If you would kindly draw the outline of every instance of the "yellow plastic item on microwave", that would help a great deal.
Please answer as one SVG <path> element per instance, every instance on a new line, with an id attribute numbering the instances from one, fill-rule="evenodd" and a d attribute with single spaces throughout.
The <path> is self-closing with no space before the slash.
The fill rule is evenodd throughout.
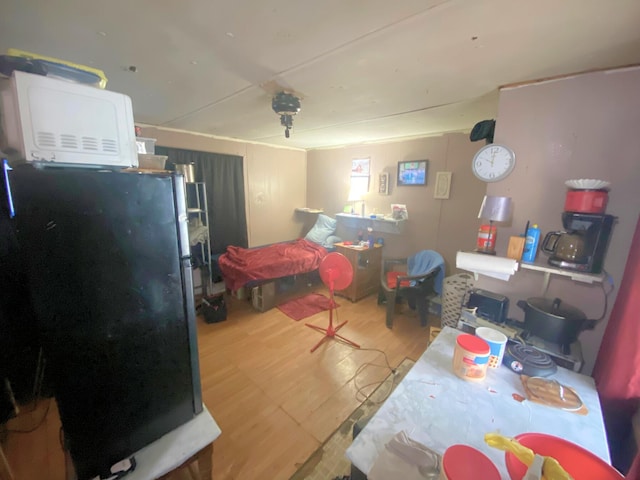
<path id="1" fill-rule="evenodd" d="M 61 69 L 65 67 L 90 74 L 94 75 L 98 79 L 93 85 L 104 90 L 108 81 L 103 71 L 98 69 L 60 59 L 53 57 L 49 57 L 34 53 L 11 48 L 7 50 L 7 55 L 25 58 L 32 60 L 40 60 L 47 63 L 50 67 L 54 66 Z"/>

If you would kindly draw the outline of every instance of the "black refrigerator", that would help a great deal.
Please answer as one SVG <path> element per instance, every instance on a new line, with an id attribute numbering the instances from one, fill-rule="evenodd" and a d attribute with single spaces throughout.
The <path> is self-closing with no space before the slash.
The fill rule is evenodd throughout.
<path id="1" fill-rule="evenodd" d="M 109 467 L 199 414 L 202 410 L 191 265 L 183 178 L 171 173 L 149 174 L 81 168 L 37 168 L 26 163 L 6 172 L 4 187 L 8 214 L 14 223 L 21 264 L 27 278 L 30 301 L 34 309 L 33 330 L 41 344 L 46 362 L 45 375 L 50 382 L 60 412 L 65 440 L 80 480 L 108 473 Z"/>

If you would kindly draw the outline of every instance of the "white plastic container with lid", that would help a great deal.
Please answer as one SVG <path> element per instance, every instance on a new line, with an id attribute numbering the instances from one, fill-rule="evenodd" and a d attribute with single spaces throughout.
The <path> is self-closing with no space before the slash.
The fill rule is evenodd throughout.
<path id="1" fill-rule="evenodd" d="M 454 350 L 453 363 L 453 371 L 455 375 L 465 380 L 474 381 L 482 381 L 486 376 L 490 353 L 490 346 L 486 341 L 476 336 L 468 334 L 462 334 L 457 337 Z"/>
<path id="2" fill-rule="evenodd" d="M 156 139 L 150 138 L 140 137 L 136 137 L 136 142 L 138 154 L 149 154 L 151 155 L 155 154 L 155 149 Z"/>

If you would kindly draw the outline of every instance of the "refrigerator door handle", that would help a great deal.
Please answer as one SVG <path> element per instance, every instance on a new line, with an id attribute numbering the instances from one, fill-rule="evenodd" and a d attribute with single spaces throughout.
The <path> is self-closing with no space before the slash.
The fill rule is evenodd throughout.
<path id="1" fill-rule="evenodd" d="M 5 190 L 7 197 L 9 215 L 10 219 L 15 217 L 15 212 L 13 200 L 9 178 L 8 172 L 13 169 L 9 165 L 7 159 L 3 159 L 2 164 L 3 176 L 5 184 Z"/>
<path id="2" fill-rule="evenodd" d="M 187 331 L 189 346 L 189 350 L 192 374 L 193 382 L 193 407 L 196 414 L 200 413 L 202 409 L 201 380 L 199 366 L 195 304 L 193 289 L 193 272 L 189 258 L 181 259 L 181 267 L 183 279 L 183 292 L 186 323 L 187 323 Z"/>
<path id="3" fill-rule="evenodd" d="M 188 228 L 188 217 L 186 201 L 186 186 L 182 175 L 177 174 L 172 176 L 176 209 L 176 213 L 179 235 L 179 242 L 180 258 L 186 258 L 191 256 Z"/>

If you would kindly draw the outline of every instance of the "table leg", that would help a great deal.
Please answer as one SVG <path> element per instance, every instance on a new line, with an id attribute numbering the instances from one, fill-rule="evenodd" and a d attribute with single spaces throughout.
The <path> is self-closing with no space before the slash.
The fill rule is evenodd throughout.
<path id="1" fill-rule="evenodd" d="M 196 457 L 198 462 L 198 466 L 201 480 L 212 480 L 212 463 L 213 447 L 213 443 L 210 443 L 197 453 Z"/>

